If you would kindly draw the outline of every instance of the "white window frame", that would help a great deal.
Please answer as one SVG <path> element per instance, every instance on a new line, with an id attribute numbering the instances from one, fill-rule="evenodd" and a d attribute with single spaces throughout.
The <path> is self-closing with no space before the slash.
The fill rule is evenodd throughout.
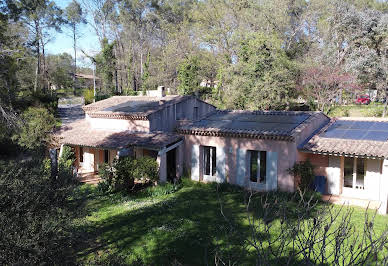
<path id="1" fill-rule="evenodd" d="M 266 173 L 265 175 L 264 182 L 260 182 L 261 173 L 261 152 L 265 152 L 265 156 L 267 157 L 267 152 L 268 151 L 256 150 L 248 150 L 248 178 L 250 183 L 253 184 L 262 185 L 266 185 L 268 177 L 267 174 L 267 167 L 265 164 L 265 169 Z M 257 181 L 252 181 L 251 178 L 251 158 L 252 152 L 257 152 L 258 156 L 257 157 Z M 265 163 L 267 163 L 267 158 L 265 160 Z"/>
<path id="2" fill-rule="evenodd" d="M 345 164 L 345 159 L 350 157 L 344 157 L 344 161 L 342 169 L 342 194 L 345 196 L 360 198 L 364 198 L 366 195 L 367 191 L 366 184 L 367 164 L 367 160 L 363 158 L 359 158 L 355 157 L 353 159 L 353 164 L 352 183 L 352 187 L 345 187 L 345 178 L 344 174 Z M 357 184 L 357 161 L 360 160 L 364 160 L 364 182 L 363 186 L 358 187 Z"/>
<path id="3" fill-rule="evenodd" d="M 202 172 L 204 177 L 210 177 L 212 178 L 217 176 L 217 147 L 204 145 L 205 146 L 201 146 L 202 150 Z M 208 148 L 209 148 L 210 152 L 209 160 L 210 166 L 209 165 L 210 169 L 209 175 L 206 174 L 206 170 L 205 149 Z M 215 156 L 216 156 L 215 160 L 216 164 L 214 166 L 213 163 L 213 154 L 212 149 L 215 149 Z M 214 175 L 213 173 L 214 171 Z"/>

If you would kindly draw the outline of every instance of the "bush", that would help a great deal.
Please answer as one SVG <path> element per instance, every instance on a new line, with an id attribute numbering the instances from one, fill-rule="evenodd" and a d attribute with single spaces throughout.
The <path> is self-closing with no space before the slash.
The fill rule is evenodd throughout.
<path id="1" fill-rule="evenodd" d="M 0 265 L 55 265 L 63 264 L 63 260 L 65 253 L 71 245 L 71 209 L 68 200 L 67 200 L 74 187 L 74 183 L 61 184 L 50 179 L 50 165 L 47 161 L 38 160 L 29 162 L 0 161 Z"/>
<path id="2" fill-rule="evenodd" d="M 125 191 L 130 192 L 133 188 L 135 179 L 155 181 L 158 180 L 158 165 L 156 161 L 152 158 L 148 157 L 142 157 L 137 159 L 130 157 L 122 157 L 117 160 L 114 160 L 112 167 L 106 164 L 101 166 L 99 173 L 102 180 L 99 184 L 98 188 L 102 191 L 108 191 L 112 192 L 119 191 Z"/>
<path id="3" fill-rule="evenodd" d="M 62 180 L 62 182 L 73 177 L 73 165 L 76 158 L 72 148 L 68 146 L 64 146 L 63 149 L 61 157 L 59 158 L 58 165 L 58 171 L 59 169 L 58 175 L 58 179 Z"/>
<path id="4" fill-rule="evenodd" d="M 38 107 L 29 107 L 21 116 L 21 120 L 20 127 L 18 131 L 13 137 L 21 147 L 26 148 L 32 150 L 41 150 L 50 140 L 50 134 L 52 130 L 55 125 L 56 121 L 53 115 L 49 113 L 47 109 Z"/>
<path id="5" fill-rule="evenodd" d="M 84 90 L 83 95 L 85 102 L 85 104 L 88 104 L 93 103 L 94 99 L 94 91 L 90 89 L 86 89 L 88 90 Z"/>
<path id="6" fill-rule="evenodd" d="M 314 171 L 314 167 L 311 163 L 309 160 L 297 163 L 294 164 L 293 168 L 289 169 L 289 172 L 295 176 L 296 178 L 298 187 L 302 190 L 310 190 L 315 178 Z"/>

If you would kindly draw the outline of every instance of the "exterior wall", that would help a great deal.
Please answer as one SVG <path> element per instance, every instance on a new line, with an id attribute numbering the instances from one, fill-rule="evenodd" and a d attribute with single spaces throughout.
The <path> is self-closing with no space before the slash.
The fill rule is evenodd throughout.
<path id="1" fill-rule="evenodd" d="M 200 148 L 198 151 L 198 145 L 213 146 L 217 146 L 217 158 L 218 156 L 218 150 L 223 149 L 225 158 L 224 162 L 226 183 L 238 184 L 238 180 L 248 180 L 248 171 L 241 171 L 245 166 L 238 165 L 238 163 L 241 151 L 255 150 L 271 152 L 277 152 L 277 187 L 283 191 L 294 191 L 294 177 L 287 170 L 294 165 L 297 156 L 295 143 L 283 141 L 265 140 L 238 138 L 228 138 L 204 136 L 186 135 L 185 138 L 185 168 L 190 171 L 193 160 L 199 160 L 198 164 L 200 171 L 198 177 L 192 174 L 192 178 L 204 181 L 204 178 L 201 169 L 203 169 L 202 162 L 202 152 Z M 247 161 L 249 158 L 243 158 L 242 161 Z M 245 172 L 245 176 L 241 176 L 241 172 Z M 192 155 L 198 153 L 198 157 L 196 154 L 194 157 Z"/>
<path id="2" fill-rule="evenodd" d="M 215 109 L 215 107 L 193 97 L 186 100 L 173 105 L 171 105 L 159 111 L 149 115 L 150 127 L 150 131 L 157 131 L 174 132 L 178 124 L 179 125 L 185 121 L 190 121 L 195 120 L 195 107 L 198 113 L 197 119 L 202 118 Z"/>
<path id="3" fill-rule="evenodd" d="M 84 173 L 91 172 L 98 172 L 99 166 L 105 163 L 104 154 L 104 149 L 100 149 L 88 147 L 83 147 L 84 157 L 84 161 L 82 164 L 80 161 L 80 149 L 79 145 L 74 147 L 75 151 L 75 157 L 76 155 L 75 165 L 78 169 L 78 172 Z M 109 163 L 112 164 L 117 155 L 117 150 L 109 150 Z"/>
<path id="4" fill-rule="evenodd" d="M 119 119 L 97 118 L 92 118 L 87 115 L 86 114 L 86 119 L 89 121 L 91 128 L 96 129 L 104 129 L 121 131 L 122 130 L 128 130 L 140 132 L 149 132 L 150 126 L 150 122 L 146 120 L 127 120 Z"/>
<path id="5" fill-rule="evenodd" d="M 318 175 L 326 176 L 328 180 L 328 185 L 327 190 L 329 194 L 337 195 L 349 198 L 371 201 L 374 205 L 379 206 L 380 204 L 379 213 L 383 214 L 387 214 L 388 188 L 388 160 L 372 159 L 365 159 L 366 166 L 364 182 L 365 190 L 343 188 L 343 178 L 344 156 L 337 156 L 319 155 L 306 153 L 302 153 L 298 156 L 300 160 L 309 160 L 316 167 L 315 174 Z"/>

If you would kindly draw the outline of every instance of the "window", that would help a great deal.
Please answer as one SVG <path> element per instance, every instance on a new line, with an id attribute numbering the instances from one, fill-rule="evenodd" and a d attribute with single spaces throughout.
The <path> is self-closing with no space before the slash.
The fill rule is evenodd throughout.
<path id="1" fill-rule="evenodd" d="M 109 150 L 104 150 L 104 161 L 105 163 L 109 163 Z"/>
<path id="2" fill-rule="evenodd" d="M 216 147 L 207 146 L 203 146 L 203 161 L 204 171 L 204 175 L 215 176 L 216 172 Z"/>
<path id="3" fill-rule="evenodd" d="M 80 157 L 80 162 L 83 162 L 84 160 L 83 155 L 84 151 L 83 153 L 83 147 L 80 147 L 79 152 L 80 152 L 80 156 L 79 159 Z"/>
<path id="4" fill-rule="evenodd" d="M 344 164 L 344 182 L 343 186 L 346 188 L 360 189 L 364 189 L 365 167 L 366 167 L 365 163 L 365 159 L 359 158 L 355 158 L 345 157 Z"/>
<path id="5" fill-rule="evenodd" d="M 250 181 L 253 182 L 265 183 L 266 181 L 266 151 L 249 151 L 250 157 Z"/>

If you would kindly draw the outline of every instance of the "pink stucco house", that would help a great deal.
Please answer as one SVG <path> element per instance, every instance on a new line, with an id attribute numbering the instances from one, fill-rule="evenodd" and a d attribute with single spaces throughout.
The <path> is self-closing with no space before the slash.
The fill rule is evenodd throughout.
<path id="1" fill-rule="evenodd" d="M 334 120 L 319 112 L 263 111 L 235 111 L 217 110 L 214 106 L 191 96 L 165 96 L 162 88 L 160 94 L 152 96 L 117 96 L 84 106 L 85 118 L 65 126 L 59 134 L 62 144 L 74 147 L 77 156 L 76 167 L 80 173 L 98 172 L 99 166 L 105 162 L 110 163 L 115 157 L 126 156 L 149 156 L 158 161 L 160 168 L 160 182 L 180 178 L 185 170 L 193 180 L 204 182 L 226 182 L 260 191 L 280 190 L 285 191 L 294 191 L 296 186 L 295 177 L 287 171 L 298 161 L 309 160 L 316 166 L 316 175 L 325 176 L 327 180 L 327 192 L 337 198 L 359 200 L 372 203 L 382 213 L 387 213 L 388 183 L 388 120 Z"/>

